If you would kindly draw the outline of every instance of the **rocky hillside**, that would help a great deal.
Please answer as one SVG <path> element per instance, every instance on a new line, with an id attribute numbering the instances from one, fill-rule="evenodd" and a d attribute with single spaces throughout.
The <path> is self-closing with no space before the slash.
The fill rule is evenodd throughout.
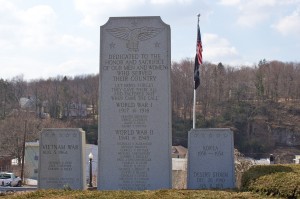
<path id="1" fill-rule="evenodd" d="M 250 102 L 241 104 L 241 110 L 247 110 L 246 117 L 242 117 L 246 112 L 239 112 L 241 113 L 236 115 L 245 120 L 241 122 L 237 122 L 236 120 L 232 120 L 231 123 L 235 128 L 236 136 L 236 144 L 245 155 L 257 158 L 267 157 L 271 152 L 275 155 L 278 163 L 292 163 L 296 155 L 300 155 L 300 102 L 288 101 L 273 102 L 269 101 L 270 102 Z"/>

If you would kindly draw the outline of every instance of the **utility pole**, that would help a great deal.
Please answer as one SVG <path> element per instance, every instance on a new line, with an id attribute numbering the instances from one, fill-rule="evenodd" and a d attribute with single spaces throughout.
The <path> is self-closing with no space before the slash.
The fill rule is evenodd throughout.
<path id="1" fill-rule="evenodd" d="M 21 178 L 24 183 L 24 165 L 25 151 L 26 134 L 27 128 L 27 120 L 25 120 L 25 124 L 24 135 L 23 141 L 23 145 L 22 149 L 23 147 L 22 154 L 22 161 L 21 174 Z"/>

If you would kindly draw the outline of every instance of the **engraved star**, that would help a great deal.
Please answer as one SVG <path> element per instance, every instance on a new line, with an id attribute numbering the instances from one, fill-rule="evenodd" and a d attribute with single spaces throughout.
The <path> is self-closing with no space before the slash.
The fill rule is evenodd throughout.
<path id="1" fill-rule="evenodd" d="M 67 132 L 66 137 L 69 137 L 69 133 L 68 134 Z"/>
<path id="2" fill-rule="evenodd" d="M 110 48 L 110 49 L 114 49 L 115 48 L 115 44 L 116 43 L 112 42 L 109 44 Z"/>

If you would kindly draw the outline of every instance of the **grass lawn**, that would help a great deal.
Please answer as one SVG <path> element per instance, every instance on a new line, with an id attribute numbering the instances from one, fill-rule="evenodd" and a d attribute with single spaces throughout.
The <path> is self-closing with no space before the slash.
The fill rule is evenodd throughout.
<path id="1" fill-rule="evenodd" d="M 54 190 L 40 190 L 24 193 L 17 193 L 5 195 L 4 194 L 0 195 L 0 199 L 24 199 L 30 198 L 37 199 L 41 198 L 48 199 L 56 198 L 61 199 L 84 199 L 88 198 L 113 199 L 178 199 L 185 198 L 192 199 L 207 198 L 224 199 L 241 198 L 239 199 L 256 198 L 300 198 L 300 165 L 263 165 L 261 166 L 254 166 L 244 173 L 242 177 L 242 184 L 241 191 L 235 190 L 181 190 L 175 189 L 147 191 L 98 191 L 96 190 L 92 191 Z"/>
<path id="2" fill-rule="evenodd" d="M 31 198 L 35 199 L 42 198 L 53 199 L 51 198 L 62 199 L 86 199 L 90 198 L 111 199 L 164 199 L 178 199 L 185 198 L 192 199 L 207 198 L 224 199 L 241 198 L 239 199 L 248 198 L 271 198 L 273 197 L 265 196 L 249 192 L 241 192 L 230 190 L 168 190 L 144 191 L 75 191 L 53 190 L 39 190 L 34 192 L 22 193 L 23 194 L 16 193 L 12 195 L 0 196 L 1 199 L 4 199 L 8 198 L 13 199 L 24 199 Z"/>

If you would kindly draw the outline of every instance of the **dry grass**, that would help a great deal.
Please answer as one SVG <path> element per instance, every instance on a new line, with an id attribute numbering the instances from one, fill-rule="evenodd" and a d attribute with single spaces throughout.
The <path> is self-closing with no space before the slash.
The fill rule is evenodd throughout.
<path id="1" fill-rule="evenodd" d="M 206 198 L 225 199 L 240 198 L 238 199 L 253 198 L 272 198 L 249 192 L 239 192 L 231 190 L 224 191 L 218 190 L 167 190 L 145 191 L 75 191 L 53 190 L 40 190 L 28 193 L 11 195 L 3 196 L 0 198 L 7 199 L 5 198 L 16 199 L 23 199 L 28 198 L 37 199 L 41 198 L 54 199 L 90 199 L 94 198 L 105 199 L 180 199 L 184 198 L 193 199 Z"/>

